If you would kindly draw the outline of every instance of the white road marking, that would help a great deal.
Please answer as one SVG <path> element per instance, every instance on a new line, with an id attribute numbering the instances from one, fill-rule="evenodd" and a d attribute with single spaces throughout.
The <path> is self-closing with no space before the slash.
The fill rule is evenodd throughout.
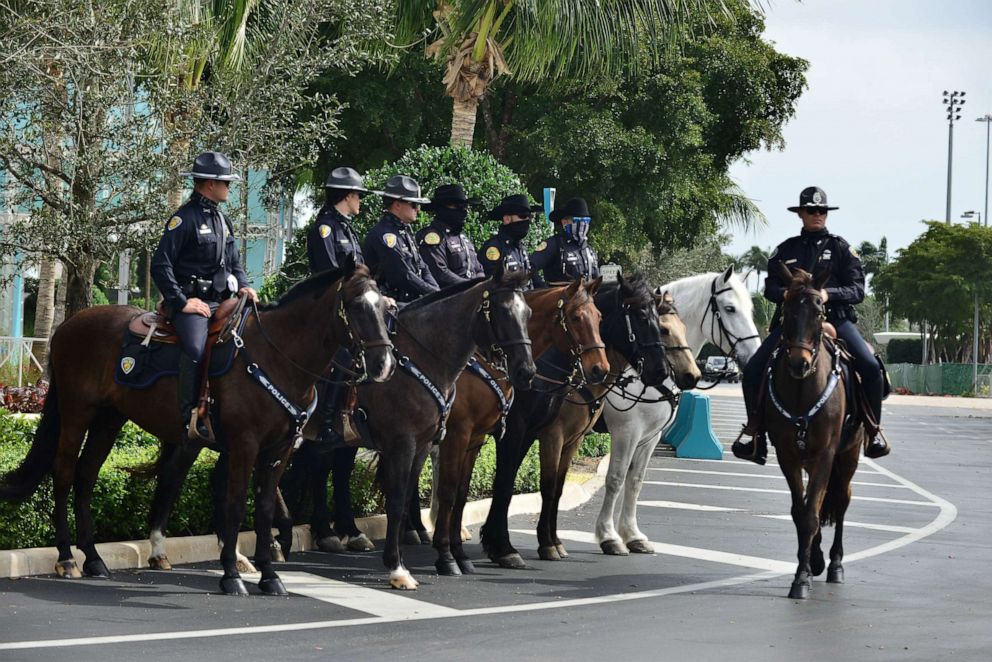
<path id="1" fill-rule="evenodd" d="M 844 527 L 862 528 L 889 532 L 904 533 L 912 533 L 918 530 L 916 528 L 866 523 L 852 521 L 844 519 Z M 792 515 L 756 515 L 763 518 L 792 521 Z"/>
<path id="2" fill-rule="evenodd" d="M 768 478 L 778 480 L 784 480 L 784 476 L 778 473 L 736 472 L 713 471 L 703 470 L 671 468 L 655 468 L 649 467 L 648 471 L 684 473 L 725 476 L 745 477 L 752 478 Z M 851 485 L 869 486 L 899 489 L 909 489 L 906 486 L 893 483 L 883 483 L 852 481 Z"/>
<path id="3" fill-rule="evenodd" d="M 644 485 L 683 487 L 720 490 L 784 494 L 790 494 L 789 490 L 781 490 L 766 488 L 737 487 L 733 486 L 687 483 L 663 481 L 644 481 Z M 929 501 L 904 500 L 875 497 L 857 496 L 852 496 L 853 500 L 869 501 L 900 504 L 917 505 L 939 507 L 939 504 Z"/>
<path id="4" fill-rule="evenodd" d="M 394 590 L 375 589 L 327 578 L 304 572 L 280 572 L 280 576 L 288 591 L 322 601 L 390 620 L 405 620 L 415 618 L 429 618 L 449 616 L 458 610 L 408 597 Z"/>
<path id="5" fill-rule="evenodd" d="M 660 500 L 637 501 L 638 506 L 665 508 L 713 512 L 727 512 L 742 511 L 746 509 L 727 507 L 722 507 L 680 502 Z"/>

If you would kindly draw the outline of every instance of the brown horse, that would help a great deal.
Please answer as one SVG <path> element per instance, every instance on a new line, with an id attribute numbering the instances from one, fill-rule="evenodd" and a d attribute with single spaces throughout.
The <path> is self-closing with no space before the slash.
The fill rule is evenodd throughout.
<path id="1" fill-rule="evenodd" d="M 537 527 L 538 553 L 542 560 L 559 560 L 569 556 L 557 534 L 557 515 L 567 473 L 573 459 L 585 435 L 592 431 L 607 402 L 607 394 L 618 389 L 618 383 L 627 367 L 627 363 L 617 351 L 611 348 L 610 357 L 612 368 L 610 374 L 602 384 L 588 387 L 566 398 L 556 419 L 539 433 L 540 489 L 542 496 L 542 508 Z M 685 340 L 685 326 L 680 319 L 671 296 L 656 294 L 656 309 L 670 377 L 680 389 L 689 389 L 695 386 L 700 376 L 694 357 Z M 636 551 L 647 541 L 635 540 L 628 544 Z M 629 395 L 637 402 L 638 393 L 627 394 L 621 389 L 620 396 Z M 624 400 L 615 396 L 611 406 Z"/>
<path id="2" fill-rule="evenodd" d="M 466 503 L 474 464 L 487 435 L 497 429 L 505 413 L 504 404 L 513 401 L 513 389 L 504 377 L 497 380 L 503 395 L 501 400 L 492 386 L 475 374 L 465 371 L 457 380 L 457 395 L 448 423 L 448 433 L 440 447 L 438 478 L 434 486 L 438 507 L 433 543 L 439 555 L 435 565 L 440 575 L 474 574 L 475 570 L 463 548 L 461 534 L 463 509 Z M 600 286 L 601 278 L 588 283 L 577 280 L 568 285 L 530 291 L 524 296 L 533 313 L 527 325 L 534 355 L 541 355 L 553 345 L 561 354 L 573 356 L 576 369 L 586 376 L 589 383 L 599 383 L 610 369 L 599 333 L 600 315 L 593 298 Z M 479 361 L 490 375 L 500 374 L 484 361 Z"/>
<path id="3" fill-rule="evenodd" d="M 798 566 L 789 596 L 794 599 L 807 599 L 811 588 L 811 578 L 824 572 L 824 560 L 821 548 L 822 525 L 833 523 L 836 527 L 827 578 L 830 583 L 843 583 L 843 521 L 851 496 L 850 486 L 866 436 L 860 423 L 845 429 L 848 387 L 842 378 L 840 351 L 835 341 L 825 336 L 825 311 L 820 292 L 830 272 L 824 272 L 815 280 L 807 272 L 799 270 L 794 274 L 781 264 L 783 280 L 790 283 L 783 304 L 781 341 L 770 359 L 767 375 L 767 396 L 764 406 L 765 426 L 792 495 L 791 514 L 798 533 Z M 804 488 L 803 471 L 809 476 Z"/>
<path id="4" fill-rule="evenodd" d="M 220 441 L 225 446 L 231 465 L 221 560 L 225 573 L 220 585 L 225 594 L 248 594 L 235 566 L 236 539 L 244 514 L 249 479 L 255 470 L 256 563 L 263 576 L 258 587 L 266 594 L 287 595 L 271 564 L 271 528 L 275 487 L 288 457 L 299 421 L 290 418 L 288 404 L 305 412 L 314 395 L 314 384 L 340 346 L 350 346 L 362 357 L 372 381 L 385 381 L 396 366 L 384 321 L 386 305 L 366 267 L 350 264 L 342 271 L 328 271 L 298 284 L 275 304 L 265 306 L 249 317 L 238 337 L 243 343 L 231 371 L 211 381 Z M 114 382 L 114 371 L 129 321 L 141 311 L 130 306 L 102 306 L 83 310 L 65 322 L 52 337 L 50 359 L 51 386 L 31 450 L 22 465 L 0 483 L 0 498 L 21 499 L 31 494 L 50 470 L 54 478 L 56 542 L 59 552 L 56 572 L 63 577 L 80 577 L 70 550 L 68 496 L 74 480 L 78 548 L 85 553 L 84 575 L 108 576 L 107 568 L 95 549 L 90 504 L 97 474 L 123 424 L 130 419 L 168 445 L 181 445 L 184 437 L 176 401 L 176 378 L 165 377 L 142 391 L 121 386 Z M 182 466 L 172 467 L 171 480 L 157 484 L 154 508 L 168 513 L 199 448 L 176 454 Z M 267 375 L 269 386 L 263 387 L 251 373 Z M 153 539 L 162 533 L 153 529 Z"/>

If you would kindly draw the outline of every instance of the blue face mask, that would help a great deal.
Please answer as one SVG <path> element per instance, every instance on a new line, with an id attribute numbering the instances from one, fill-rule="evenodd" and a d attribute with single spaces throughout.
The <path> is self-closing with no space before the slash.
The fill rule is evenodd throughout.
<path id="1" fill-rule="evenodd" d="M 573 217 L 572 223 L 564 227 L 564 233 L 566 237 L 574 238 L 580 241 L 587 240 L 591 217 Z"/>

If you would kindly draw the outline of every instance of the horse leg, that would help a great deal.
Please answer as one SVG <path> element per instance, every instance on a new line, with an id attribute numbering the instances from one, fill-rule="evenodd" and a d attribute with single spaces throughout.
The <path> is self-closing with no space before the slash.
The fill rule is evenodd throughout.
<path id="1" fill-rule="evenodd" d="M 562 432 L 559 425 L 555 424 L 544 431 L 539 437 L 540 477 L 540 489 L 542 500 L 541 511 L 537 527 L 538 551 L 540 559 L 548 561 L 556 561 L 562 558 L 557 549 L 553 531 L 554 510 L 556 506 L 556 495 L 558 484 L 559 465 L 562 453 Z"/>
<path id="2" fill-rule="evenodd" d="M 334 530 L 348 550 L 359 552 L 371 551 L 375 549 L 374 545 L 368 537 L 357 528 L 352 502 L 350 480 L 354 471 L 358 447 L 346 447 L 337 449 L 333 452 L 332 461 L 332 477 L 334 508 Z"/>
<path id="3" fill-rule="evenodd" d="M 221 590 L 225 595 L 247 596 L 248 592 L 241 578 L 237 565 L 237 546 L 239 529 L 245 513 L 248 484 L 251 477 L 254 457 L 257 453 L 257 440 L 245 438 L 237 446 L 233 445 L 229 451 L 229 471 L 225 502 L 225 519 L 222 531 L 220 559 L 224 573 L 220 583 Z"/>
<path id="4" fill-rule="evenodd" d="M 110 452 L 118 433 L 125 423 L 125 419 L 114 411 L 106 411 L 91 423 L 84 448 L 75 472 L 75 481 L 74 492 L 77 535 L 77 546 L 86 556 L 83 566 L 83 574 L 91 577 L 110 578 L 110 573 L 95 547 L 92 512 L 91 507 L 92 497 L 99 471 Z"/>
<path id="5" fill-rule="evenodd" d="M 471 486 L 471 480 L 474 466 L 482 445 L 482 439 L 473 439 L 471 449 L 463 456 L 461 468 L 459 472 L 460 479 L 454 501 L 454 506 L 451 513 L 449 531 L 458 531 L 463 528 L 463 514 Z M 463 544 L 465 537 L 460 535 L 450 540 L 452 556 L 463 574 L 475 574 L 476 570 L 464 549 Z"/>
<path id="6" fill-rule="evenodd" d="M 263 594 L 277 596 L 288 596 L 288 592 L 273 568 L 272 559 L 272 527 L 275 508 L 275 492 L 284 466 L 290 454 L 287 447 L 280 455 L 273 453 L 259 455 L 255 469 L 255 530 L 256 536 L 255 563 L 261 575 L 258 585 Z"/>
<path id="7" fill-rule="evenodd" d="M 151 550 L 148 560 L 151 569 L 166 570 L 172 569 L 164 547 L 166 526 L 187 474 L 200 452 L 200 448 L 192 445 L 162 444 L 156 484 L 149 515 L 149 540 L 151 544 Z"/>
<path id="8" fill-rule="evenodd" d="M 569 556 L 563 544 L 557 534 L 557 518 L 560 506 L 560 502 L 571 463 L 578 449 L 584 435 L 581 430 L 577 435 L 565 444 L 558 462 L 558 473 L 552 505 L 550 512 L 550 534 L 559 557 L 563 559 Z"/>
<path id="9" fill-rule="evenodd" d="M 432 468 L 435 477 L 432 490 L 431 505 L 434 524 L 433 545 L 437 553 L 435 568 L 440 576 L 454 576 L 462 574 L 452 554 L 449 534 L 452 530 L 451 517 L 461 478 L 460 471 L 463 465 L 459 460 L 464 451 L 466 439 L 461 430 L 449 429 L 446 439 L 440 446 L 436 457 L 432 456 Z"/>
<path id="10" fill-rule="evenodd" d="M 226 491 L 229 469 L 229 459 L 227 453 L 221 453 L 211 472 L 209 482 L 214 505 L 213 520 L 213 525 L 219 548 L 223 547 L 222 533 L 224 529 L 226 508 Z M 250 560 L 240 552 L 239 546 L 236 545 L 235 552 L 238 571 L 242 573 L 254 573 L 258 571 Z"/>
<path id="11" fill-rule="evenodd" d="M 610 555 L 627 556 L 629 552 L 616 529 L 617 507 L 626 478 L 631 471 L 631 464 L 635 449 L 634 437 L 625 425 L 611 425 L 611 452 L 605 482 L 604 499 L 595 526 L 595 535 L 604 554 Z"/>
<path id="12" fill-rule="evenodd" d="M 526 564 L 510 542 L 508 528 L 508 511 L 513 492 L 516 475 L 533 439 L 525 421 L 516 421 L 512 411 L 507 421 L 507 429 L 501 442 L 497 444 L 497 460 L 492 492 L 492 500 L 489 512 L 481 533 L 483 547 L 490 559 L 502 567 L 512 569 L 527 568 Z"/>
<path id="13" fill-rule="evenodd" d="M 416 454 L 410 477 L 410 484 L 408 488 L 408 498 L 407 511 L 404 526 L 404 536 L 406 544 L 418 544 L 431 545 L 431 539 L 422 520 L 419 492 L 419 479 L 430 448 L 426 448 Z"/>
<path id="14" fill-rule="evenodd" d="M 55 566 L 55 572 L 61 577 L 73 579 L 82 577 L 71 552 L 68 513 L 68 499 L 74 476 L 76 464 L 87 426 L 82 416 L 76 417 L 80 420 L 73 420 L 63 414 L 58 449 L 52 472 L 55 509 L 53 513 L 56 546 L 58 550 L 58 560 Z"/>
<path id="15" fill-rule="evenodd" d="M 273 561 L 278 562 L 285 562 L 289 559 L 293 540 L 293 518 L 280 489 L 277 484 L 275 491 L 275 508 L 274 525 L 278 530 L 278 534 L 273 542 Z"/>
<path id="16" fill-rule="evenodd" d="M 417 453 L 413 440 L 396 439 L 390 453 L 380 453 L 380 458 L 383 480 L 382 488 L 385 495 L 387 516 L 387 531 L 383 554 L 384 565 L 390 573 L 389 578 L 390 585 L 394 588 L 404 590 L 416 590 L 418 583 L 403 565 L 400 547 L 400 534 L 403 522 L 403 516 L 408 504 L 408 491 L 411 471 Z"/>
<path id="17" fill-rule="evenodd" d="M 627 547 L 631 552 L 651 554 L 655 551 L 647 536 L 640 531 L 637 522 L 637 501 L 642 490 L 644 477 L 652 454 L 658 440 L 656 436 L 641 439 L 636 448 L 630 465 L 624 492 L 623 501 L 620 516 L 620 530 Z"/>
<path id="18" fill-rule="evenodd" d="M 829 553 L 830 559 L 826 581 L 830 583 L 844 583 L 844 571 L 842 563 L 844 553 L 843 548 L 843 536 L 844 520 L 851 498 L 850 484 L 857 468 L 860 450 L 863 444 L 859 443 L 853 446 L 853 450 L 847 452 L 836 461 L 828 490 L 830 490 L 831 515 L 834 523 L 835 531 L 833 542 Z"/>
<path id="19" fill-rule="evenodd" d="M 325 552 L 343 553 L 347 550 L 338 533 L 331 529 L 331 512 L 328 505 L 328 479 L 334 468 L 339 453 L 342 449 L 347 453 L 354 449 L 347 448 L 328 451 L 319 451 L 312 453 L 306 469 L 306 477 L 311 497 L 311 508 L 310 529 L 316 548 Z M 332 479 L 332 486 L 335 504 L 343 494 L 350 503 L 350 493 L 348 487 L 349 470 L 343 477 L 337 474 Z M 344 521 L 338 516 L 338 521 Z"/>
<path id="20" fill-rule="evenodd" d="M 804 499 L 801 481 L 801 472 L 798 467 L 787 475 L 793 495 L 792 517 L 797 529 L 798 541 L 798 567 L 789 595 L 792 599 L 807 599 L 811 588 L 811 550 L 813 542 L 820 528 L 819 514 L 824 496 L 832 462 L 832 456 L 825 460 L 813 461 L 809 463 L 812 469 L 807 482 Z M 824 455 L 831 455 L 828 451 L 824 451 Z M 793 484 L 798 477 L 798 485 Z"/>

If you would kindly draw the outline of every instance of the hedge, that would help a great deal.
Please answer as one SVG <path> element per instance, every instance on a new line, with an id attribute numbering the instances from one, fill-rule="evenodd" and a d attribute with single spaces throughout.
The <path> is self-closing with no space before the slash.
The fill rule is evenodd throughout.
<path id="1" fill-rule="evenodd" d="M 154 480 L 133 475 L 127 470 L 155 461 L 160 444 L 155 438 L 129 423 L 121 433 L 107 461 L 100 471 L 93 498 L 93 515 L 97 542 L 142 539 L 148 535 L 147 520 L 154 488 Z M 0 550 L 54 545 L 54 529 L 51 519 L 53 500 L 51 479 L 46 479 L 34 495 L 20 504 L 0 502 Z M 169 536 L 206 534 L 212 532 L 212 507 L 209 489 L 209 476 L 217 457 L 214 453 L 201 453 L 191 470 L 178 504 L 170 521 Z M 36 422 L 20 419 L 0 409 L 0 475 L 14 469 L 27 453 L 32 441 Z M 352 495 L 356 514 L 362 516 L 382 512 L 383 498 L 374 484 L 374 466 L 361 460 L 352 476 Z M 471 480 L 470 499 L 488 496 L 495 472 L 496 448 L 491 438 L 481 451 Z M 516 493 L 539 490 L 539 462 L 536 443 L 523 461 L 515 486 Z M 583 443 L 580 454 L 602 457 L 609 449 L 609 435 L 590 435 Z M 430 494 L 430 461 L 420 479 L 420 496 L 425 504 Z M 250 489 L 244 529 L 252 529 L 253 502 Z M 305 513 L 297 513 L 297 519 L 303 521 Z"/>

